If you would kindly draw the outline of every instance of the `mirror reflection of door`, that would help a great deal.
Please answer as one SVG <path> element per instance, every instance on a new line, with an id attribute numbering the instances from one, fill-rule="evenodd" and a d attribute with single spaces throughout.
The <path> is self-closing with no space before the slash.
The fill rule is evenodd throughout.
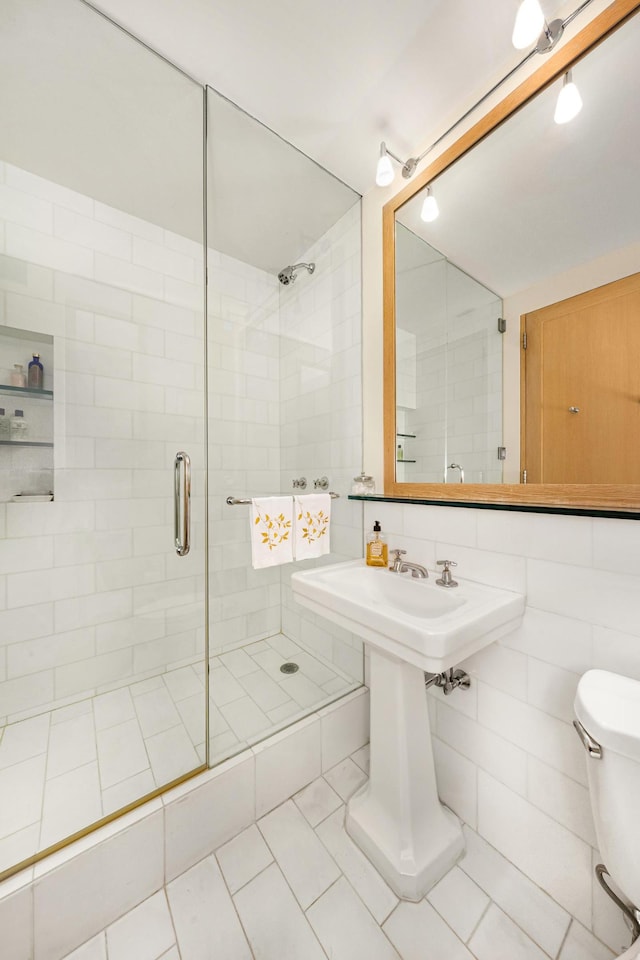
<path id="1" fill-rule="evenodd" d="M 605 483 L 628 484 L 640 482 L 640 273 L 526 314 L 522 319 L 526 345 L 522 350 L 523 415 L 522 424 L 522 467 L 528 483 Z"/>

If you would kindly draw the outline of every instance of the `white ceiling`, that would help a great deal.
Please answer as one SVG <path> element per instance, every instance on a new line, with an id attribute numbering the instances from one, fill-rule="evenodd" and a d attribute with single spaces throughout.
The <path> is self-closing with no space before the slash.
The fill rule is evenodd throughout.
<path id="1" fill-rule="evenodd" d="M 372 188 L 379 141 L 384 138 L 395 152 L 406 157 L 445 131 L 476 98 L 479 90 L 487 89 L 523 56 L 509 42 L 517 0 L 312 0 L 97 0 L 98 7 L 202 82 L 209 84 L 362 194 Z M 557 0 L 541 0 L 548 19 L 578 5 Z"/>

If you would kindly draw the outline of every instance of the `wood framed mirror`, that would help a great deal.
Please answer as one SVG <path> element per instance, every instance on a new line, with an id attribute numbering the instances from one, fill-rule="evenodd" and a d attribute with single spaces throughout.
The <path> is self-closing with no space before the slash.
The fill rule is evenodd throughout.
<path id="1" fill-rule="evenodd" d="M 541 66 L 385 205 L 383 212 L 384 302 L 384 398 L 385 496 L 441 502 L 640 512 L 640 179 L 637 174 L 640 151 L 640 120 L 634 99 L 640 86 L 640 0 L 618 0 L 543 62 Z M 569 69 L 582 94 L 584 108 L 572 122 L 560 125 L 553 121 L 555 101 Z M 424 222 L 421 214 L 427 190 L 436 198 L 441 212 L 436 221 Z"/>

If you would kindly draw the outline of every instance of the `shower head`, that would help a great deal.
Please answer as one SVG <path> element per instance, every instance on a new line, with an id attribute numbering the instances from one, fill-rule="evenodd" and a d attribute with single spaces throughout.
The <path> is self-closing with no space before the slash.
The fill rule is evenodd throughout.
<path id="1" fill-rule="evenodd" d="M 281 283 L 286 286 L 294 282 L 296 278 L 296 271 L 304 267 L 311 275 L 315 270 L 315 263 L 306 263 L 302 262 L 293 265 L 289 265 L 279 272 L 278 278 Z"/>

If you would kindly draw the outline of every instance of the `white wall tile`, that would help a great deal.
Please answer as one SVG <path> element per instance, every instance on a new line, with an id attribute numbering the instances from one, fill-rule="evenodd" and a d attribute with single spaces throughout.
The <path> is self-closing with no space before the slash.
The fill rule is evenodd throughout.
<path id="1" fill-rule="evenodd" d="M 270 738 L 269 742 L 254 747 L 256 778 L 256 816 L 259 818 L 319 776 L 321 772 L 321 724 L 319 718 L 311 717 L 280 734 Z"/>
<path id="2" fill-rule="evenodd" d="M 517 746 L 456 710 L 449 707 L 447 703 L 437 699 L 437 720 L 433 730 L 442 741 L 521 795 L 526 795 L 527 775 L 527 755 L 526 750 Z"/>
<path id="3" fill-rule="evenodd" d="M 593 553 L 591 520 L 587 518 L 488 510 L 478 511 L 478 546 L 483 549 L 520 556 L 552 560 L 556 562 L 585 566 L 591 565 Z"/>
<path id="4" fill-rule="evenodd" d="M 369 732 L 369 701 L 368 690 L 359 691 L 320 711 L 322 746 L 322 770 L 331 769 L 334 765 L 354 752 L 368 742 Z"/>
<path id="5" fill-rule="evenodd" d="M 591 924 L 591 849 L 587 844 L 531 804 L 479 770 L 478 777 L 478 828 L 480 833 L 509 860 L 521 869 L 545 890 L 560 904 L 587 926 Z"/>
<path id="6" fill-rule="evenodd" d="M 164 877 L 164 854 L 161 812 L 157 812 L 129 828 L 121 830 L 38 879 L 34 886 L 35 960 L 59 960 L 72 950 L 161 888 Z M 127 862 L 127 871 L 122 870 L 123 862 Z"/>
<path id="7" fill-rule="evenodd" d="M 544 712 L 572 724 L 575 715 L 573 705 L 580 675 L 549 664 L 531 657 L 528 666 L 528 688 L 527 699 L 531 704 Z"/>
<path id="8" fill-rule="evenodd" d="M 596 569 L 612 571 L 640 576 L 640 551 L 638 547 L 636 520 L 629 520 L 602 518 L 594 518 L 592 522 L 594 543 L 593 565 Z"/>
<path id="9" fill-rule="evenodd" d="M 581 620 L 542 611 L 527 606 L 521 626 L 507 637 L 502 639 L 501 643 L 536 658 L 576 673 L 585 672 L 592 667 L 592 625 Z"/>
<path id="10" fill-rule="evenodd" d="M 246 752 L 220 765 L 209 774 L 202 775 L 202 784 L 194 789 L 179 788 L 164 795 L 166 834 L 166 880 L 170 881 L 230 839 L 254 821 L 256 817 L 255 794 L 254 756 Z"/>
<path id="11" fill-rule="evenodd" d="M 40 232 L 51 233 L 53 224 L 53 207 L 50 202 L 39 197 L 25 192 L 17 190 L 3 183 L 0 187 L 0 208 L 2 212 L 3 219 Z"/>
<path id="12" fill-rule="evenodd" d="M 572 726 L 484 684 L 479 684 L 478 721 L 506 739 L 581 783 L 586 784 L 583 750 Z"/>
<path id="13" fill-rule="evenodd" d="M 478 767 L 438 739 L 434 737 L 433 744 L 434 761 L 436 772 L 438 794 L 442 802 L 466 823 L 475 828 L 477 824 L 477 785 Z"/>
<path id="14" fill-rule="evenodd" d="M 560 772 L 530 756 L 528 756 L 528 790 L 527 797 L 536 807 L 545 812 L 584 840 L 593 847 L 597 846 L 588 788 L 565 776 Z"/>
<path id="15" fill-rule="evenodd" d="M 2 930 L 3 951 L 8 959 L 15 960 L 33 960 L 33 895 L 31 887 L 27 887 L 14 893 L 10 896 L 0 898 L 0 930 Z"/>
<path id="16" fill-rule="evenodd" d="M 92 278 L 94 274 L 93 252 L 82 246 L 15 224 L 7 223 L 5 229 L 5 252 L 10 256 L 59 271 L 83 277 Z"/>
<path id="17" fill-rule="evenodd" d="M 528 603 L 539 609 L 574 617 L 592 624 L 640 636 L 640 593 L 637 589 L 637 578 L 633 575 L 573 567 L 545 561 L 529 560 L 527 564 L 528 590 Z M 563 589 L 558 589 L 560 583 Z"/>
<path id="18" fill-rule="evenodd" d="M 54 210 L 54 221 L 53 231 L 56 236 L 82 246 L 89 249 L 127 260 L 131 260 L 132 238 L 128 233 L 101 223 L 90 217 L 82 216 L 75 212 L 57 205 Z"/>
<path id="19" fill-rule="evenodd" d="M 619 673 L 640 680 L 640 637 L 627 634 L 596 626 L 593 630 L 593 667 Z"/>
<path id="20" fill-rule="evenodd" d="M 527 700 L 527 685 L 528 663 L 527 657 L 497 642 L 490 645 L 464 662 L 461 666 L 473 677 L 504 691 L 519 699 Z"/>

